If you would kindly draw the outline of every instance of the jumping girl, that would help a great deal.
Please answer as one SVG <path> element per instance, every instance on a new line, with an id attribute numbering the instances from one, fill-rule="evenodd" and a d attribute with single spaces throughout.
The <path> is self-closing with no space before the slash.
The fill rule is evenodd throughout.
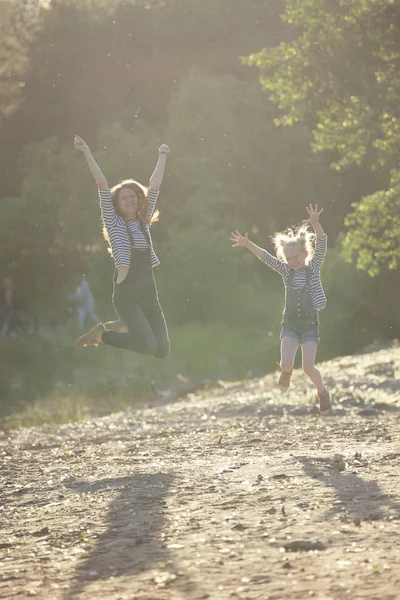
<path id="1" fill-rule="evenodd" d="M 101 212 L 104 228 L 104 235 L 110 246 L 115 265 L 113 304 L 119 320 L 95 325 L 89 332 L 79 338 L 75 345 L 79 347 L 102 343 L 161 358 L 168 357 L 170 345 L 166 323 L 159 301 L 152 268 L 160 264 L 152 245 L 150 226 L 158 217 L 155 207 L 164 173 L 166 159 L 169 149 L 165 144 L 160 147 L 158 161 L 150 180 L 148 189 L 132 179 L 125 180 L 110 189 L 106 179 L 96 162 L 87 144 L 76 135 L 73 146 L 83 153 L 98 186 Z"/>
<path id="2" fill-rule="evenodd" d="M 327 237 L 318 221 L 323 209 L 318 210 L 318 204 L 314 208 L 311 204 L 306 208 L 310 219 L 303 220 L 303 224 L 296 232 L 290 229 L 283 233 L 274 234 L 273 240 L 278 259 L 249 240 L 247 233 L 243 237 L 237 229 L 231 235 L 233 247 L 242 246 L 248 249 L 258 258 L 281 275 L 285 288 L 285 306 L 283 314 L 281 337 L 281 372 L 279 383 L 282 392 L 289 389 L 295 357 L 300 344 L 302 351 L 302 364 L 304 372 L 311 379 L 317 390 L 321 415 L 331 412 L 330 396 L 324 385 L 320 372 L 315 366 L 316 351 L 319 340 L 318 327 L 318 311 L 325 307 L 326 299 L 321 283 L 320 270 L 326 253 Z M 315 233 L 308 232 L 308 224 L 312 225 Z M 315 238 L 315 249 L 312 247 Z"/>

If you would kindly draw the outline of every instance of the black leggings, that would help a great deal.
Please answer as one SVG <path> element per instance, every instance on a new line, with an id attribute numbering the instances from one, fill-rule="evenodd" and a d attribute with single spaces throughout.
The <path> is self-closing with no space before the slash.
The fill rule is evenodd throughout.
<path id="1" fill-rule="evenodd" d="M 114 285 L 113 303 L 115 310 L 128 329 L 128 333 L 112 331 L 105 331 L 102 336 L 102 340 L 106 344 L 148 355 L 153 355 L 159 358 L 165 358 L 169 355 L 170 345 L 166 323 L 158 297 L 156 284 L 138 284 L 125 281 L 121 284 Z"/>

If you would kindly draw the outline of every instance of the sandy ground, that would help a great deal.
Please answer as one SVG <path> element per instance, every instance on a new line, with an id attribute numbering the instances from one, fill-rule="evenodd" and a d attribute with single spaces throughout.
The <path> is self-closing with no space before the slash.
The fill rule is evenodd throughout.
<path id="1" fill-rule="evenodd" d="M 336 399 L 335 416 L 320 419 L 311 389 L 302 373 L 295 373 L 293 390 L 283 396 L 276 387 L 276 375 L 242 384 L 225 384 L 169 404 L 162 403 L 75 424 L 9 431 L 0 435 L 1 474 L 0 525 L 0 598 L 143 600 L 196 599 L 363 599 L 394 600 L 400 598 L 400 500 L 399 496 L 400 430 L 400 384 L 395 374 L 400 372 L 400 349 L 392 348 L 332 361 L 321 366 Z"/>

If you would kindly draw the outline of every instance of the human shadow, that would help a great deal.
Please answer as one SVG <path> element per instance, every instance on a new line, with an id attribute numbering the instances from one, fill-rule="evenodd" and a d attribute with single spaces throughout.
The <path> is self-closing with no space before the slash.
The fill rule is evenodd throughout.
<path id="1" fill-rule="evenodd" d="M 371 520 L 379 520 L 385 517 L 384 509 L 390 508 L 392 502 L 389 494 L 385 493 L 376 481 L 368 481 L 351 471 L 351 462 L 348 470 L 341 470 L 345 466 L 341 458 L 329 458 L 325 456 L 296 456 L 295 458 L 300 462 L 306 475 L 323 483 L 328 487 L 333 488 L 337 499 L 322 517 L 326 519 L 341 515 L 350 519 Z"/>
<path id="2" fill-rule="evenodd" d="M 114 497 L 108 510 L 106 531 L 100 534 L 88 556 L 77 568 L 73 584 L 63 597 L 67 600 L 72 599 L 82 592 L 86 585 L 96 580 L 105 580 L 121 576 L 133 576 L 159 563 L 166 563 L 172 560 L 169 551 L 160 543 L 160 532 L 164 524 L 163 507 L 168 491 L 174 479 L 171 474 L 141 474 L 100 480 L 96 482 L 76 481 L 66 483 L 67 487 L 79 493 L 97 495 L 99 503 L 108 494 L 112 493 Z M 119 492 L 115 499 L 115 491 Z"/>

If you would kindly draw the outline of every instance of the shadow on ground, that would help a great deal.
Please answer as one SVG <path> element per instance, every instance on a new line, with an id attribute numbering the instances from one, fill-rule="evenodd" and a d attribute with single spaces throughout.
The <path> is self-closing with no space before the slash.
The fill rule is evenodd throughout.
<path id="1" fill-rule="evenodd" d="M 160 532 L 164 523 L 163 506 L 170 487 L 174 479 L 171 474 L 145 474 L 101 480 L 93 483 L 83 481 L 66 483 L 67 487 L 83 494 L 97 494 L 99 502 L 107 494 L 118 492 L 118 496 L 111 502 L 107 518 L 107 530 L 99 536 L 88 557 L 79 565 L 72 586 L 64 597 L 71 600 L 79 595 L 90 582 L 125 576 L 133 576 L 152 567 L 172 560 L 168 551 L 160 542 Z"/>
<path id="2" fill-rule="evenodd" d="M 301 463 L 305 474 L 311 478 L 319 480 L 335 491 L 336 499 L 332 507 L 325 513 L 324 518 L 333 518 L 339 515 L 349 519 L 372 520 L 379 520 L 385 517 L 385 510 L 390 509 L 392 504 L 391 497 L 381 489 L 376 481 L 368 481 L 353 472 L 344 471 L 345 466 L 344 459 L 339 456 L 332 458 L 317 456 L 313 457 L 307 456 L 296 456 L 297 460 Z M 351 469 L 351 463 L 348 468 Z"/>

